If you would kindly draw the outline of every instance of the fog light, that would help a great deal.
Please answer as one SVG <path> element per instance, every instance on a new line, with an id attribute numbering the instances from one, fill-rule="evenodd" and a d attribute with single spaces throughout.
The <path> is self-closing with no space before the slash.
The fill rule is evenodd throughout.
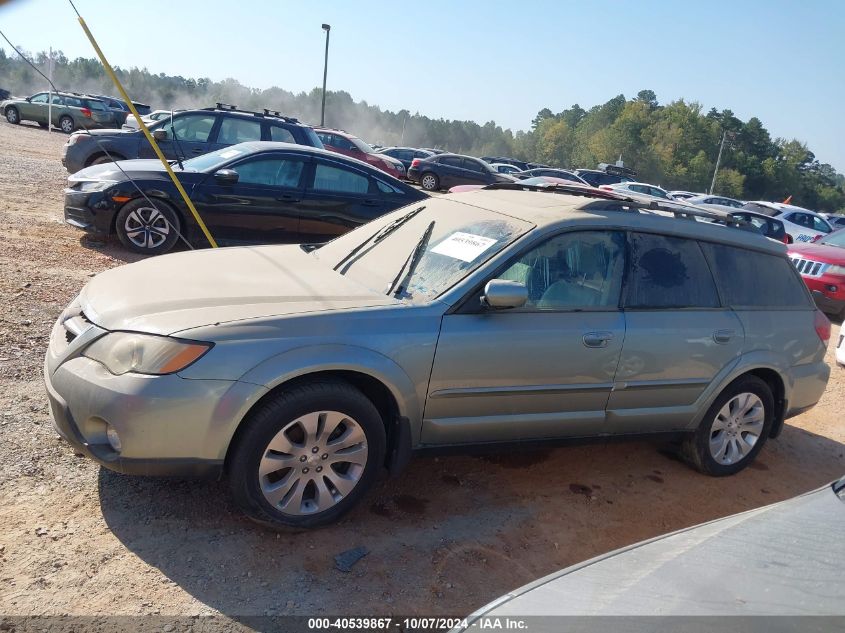
<path id="1" fill-rule="evenodd" d="M 835 293 L 837 290 L 838 289 L 836 285 L 835 285 L 829 284 L 831 285 L 827 285 L 826 288 L 829 292 L 831 292 Z"/>
<path id="2" fill-rule="evenodd" d="M 116 452 L 120 452 L 122 447 L 119 436 L 116 430 L 113 426 L 109 425 L 107 427 L 106 434 L 108 441 L 110 445 Z"/>

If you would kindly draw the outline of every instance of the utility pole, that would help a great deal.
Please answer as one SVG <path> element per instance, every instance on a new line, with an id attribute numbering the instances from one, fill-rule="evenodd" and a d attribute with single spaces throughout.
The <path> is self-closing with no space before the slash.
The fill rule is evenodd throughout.
<path id="1" fill-rule="evenodd" d="M 724 131 L 720 145 L 716 163 L 713 177 L 709 191 L 708 190 L 708 195 L 712 195 L 714 189 L 721 158 L 722 153 L 724 145 L 726 139 L 727 131 Z"/>
<path id="2" fill-rule="evenodd" d="M 52 89 L 53 67 L 53 58 L 52 47 L 49 48 L 48 69 L 49 86 L 48 93 L 48 107 L 47 128 L 49 134 L 52 130 L 52 95 L 53 97 Z"/>
<path id="3" fill-rule="evenodd" d="M 322 24 L 322 28 L 326 34 L 325 48 L 324 69 L 321 114 L 321 127 L 325 126 L 325 111 L 326 91 L 327 69 L 327 65 L 329 46 L 329 38 L 331 26 L 328 24 Z"/>

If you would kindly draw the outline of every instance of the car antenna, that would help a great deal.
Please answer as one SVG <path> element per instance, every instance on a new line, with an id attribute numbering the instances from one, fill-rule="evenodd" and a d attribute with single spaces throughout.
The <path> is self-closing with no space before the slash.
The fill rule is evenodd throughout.
<path id="1" fill-rule="evenodd" d="M 171 108 L 170 115 L 170 129 L 177 147 L 176 160 L 179 166 L 180 170 L 184 171 L 184 167 L 182 161 L 180 157 L 180 153 L 184 155 L 183 149 L 179 141 L 178 136 L 175 129 L 173 121 L 173 111 Z"/>

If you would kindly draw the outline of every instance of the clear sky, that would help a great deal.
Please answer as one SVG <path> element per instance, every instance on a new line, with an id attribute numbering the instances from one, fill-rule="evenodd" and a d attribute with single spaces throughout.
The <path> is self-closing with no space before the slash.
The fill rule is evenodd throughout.
<path id="1" fill-rule="evenodd" d="M 845 172 L 845 0 L 620 1 L 550 0 L 427 0 L 423 2 L 351 0 L 146 0 L 137 3 L 76 0 L 77 6 L 113 65 L 147 67 L 150 71 L 190 77 L 235 78 L 246 86 L 265 88 L 275 85 L 298 93 L 322 84 L 324 39 L 321 23 L 331 23 L 328 88 L 346 90 L 355 98 L 393 110 L 404 108 L 430 116 L 496 122 L 505 127 L 524 130 L 543 106 L 557 112 L 577 102 L 586 109 L 621 93 L 630 98 L 642 89 L 653 89 L 662 103 L 681 98 L 697 101 L 705 107 L 729 108 L 743 120 L 757 115 L 773 135 L 805 141 L 818 158 Z M 95 56 L 66 0 L 12 0 L 0 6 L 0 27 L 14 43 L 34 52 L 52 47 L 70 56 Z"/>

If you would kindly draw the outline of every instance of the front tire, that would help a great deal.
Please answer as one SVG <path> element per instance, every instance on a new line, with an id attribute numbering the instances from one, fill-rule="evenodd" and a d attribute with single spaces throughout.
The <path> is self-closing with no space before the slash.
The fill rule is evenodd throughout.
<path id="1" fill-rule="evenodd" d="M 102 155 L 89 162 L 87 166 L 91 166 L 103 164 L 110 163 L 120 160 L 125 160 L 125 158 L 119 155 L 115 154 L 111 154 L 112 159 L 107 155 Z"/>
<path id="2" fill-rule="evenodd" d="M 166 202 L 153 199 L 153 206 L 145 199 L 138 199 L 126 203 L 119 212 L 115 221 L 115 228 L 118 238 L 125 247 L 135 252 L 150 255 L 157 255 L 169 251 L 174 245 L 178 238 L 179 221 L 175 212 Z"/>
<path id="3" fill-rule="evenodd" d="M 756 376 L 747 375 L 739 378 L 729 385 L 712 404 L 694 435 L 684 441 L 681 453 L 687 461 L 700 472 L 714 476 L 725 476 L 735 474 L 750 464 L 762 448 L 769 435 L 774 417 L 774 397 L 768 384 Z"/>
<path id="4" fill-rule="evenodd" d="M 227 460 L 231 492 L 236 503 L 252 520 L 273 528 L 314 528 L 334 522 L 353 507 L 373 484 L 384 461 L 386 442 L 384 423 L 378 411 L 369 399 L 351 385 L 341 381 L 321 381 L 301 385 L 279 393 L 251 414 L 242 433 Z"/>
<path id="5" fill-rule="evenodd" d="M 438 179 L 437 175 L 431 172 L 426 172 L 421 176 L 420 183 L 422 188 L 427 191 L 435 191 L 439 190 L 440 186 L 439 177 Z"/>
<path id="6" fill-rule="evenodd" d="M 76 126 L 71 116 L 62 116 L 59 121 L 59 126 L 62 131 L 67 134 L 71 134 L 75 130 Z"/>
<path id="7" fill-rule="evenodd" d="M 18 110 L 14 106 L 10 106 L 6 108 L 6 109 L 4 114 L 8 122 L 15 125 L 20 124 L 20 118 Z"/>

